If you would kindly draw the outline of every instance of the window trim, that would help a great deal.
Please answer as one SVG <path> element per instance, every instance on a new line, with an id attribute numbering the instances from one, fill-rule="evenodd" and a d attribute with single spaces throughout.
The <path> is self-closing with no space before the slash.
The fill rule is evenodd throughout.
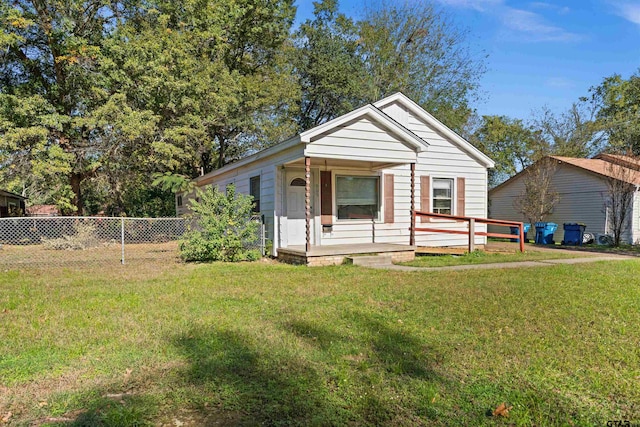
<path id="1" fill-rule="evenodd" d="M 375 216 L 372 220 L 376 223 L 380 223 L 383 219 L 381 213 L 382 208 L 383 210 L 382 189 L 381 187 L 382 183 L 381 174 L 356 173 L 347 171 L 339 171 L 333 170 L 333 212 L 336 222 L 341 222 L 354 224 L 361 223 L 371 223 L 372 219 L 354 218 L 351 219 L 347 218 L 339 218 L 338 213 L 339 206 L 338 203 L 338 177 L 375 178 L 377 181 L 377 206 Z"/>
<path id="2" fill-rule="evenodd" d="M 451 184 L 451 194 L 449 198 L 450 202 L 450 213 L 446 215 L 456 215 L 456 210 L 457 208 L 455 203 L 457 191 L 456 184 L 456 177 L 440 176 L 431 177 L 431 187 L 430 191 L 431 193 L 429 198 L 431 207 L 430 212 L 435 213 L 441 213 L 436 211 L 435 202 L 436 199 L 435 194 L 435 181 L 442 180 L 448 180 Z M 437 217 L 432 219 L 438 219 Z"/>

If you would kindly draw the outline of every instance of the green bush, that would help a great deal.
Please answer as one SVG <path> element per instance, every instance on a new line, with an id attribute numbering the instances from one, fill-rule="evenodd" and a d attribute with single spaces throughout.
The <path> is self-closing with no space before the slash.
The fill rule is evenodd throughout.
<path id="1" fill-rule="evenodd" d="M 236 193 L 234 185 L 229 185 L 226 190 L 226 194 L 215 188 L 210 187 L 205 191 L 198 190 L 198 199 L 190 201 L 193 221 L 184 239 L 180 243 L 180 257 L 186 261 L 234 261 L 255 260 L 260 257 L 259 251 L 252 249 L 257 243 L 260 224 L 256 221 L 251 221 L 252 209 L 253 205 L 251 196 Z"/>

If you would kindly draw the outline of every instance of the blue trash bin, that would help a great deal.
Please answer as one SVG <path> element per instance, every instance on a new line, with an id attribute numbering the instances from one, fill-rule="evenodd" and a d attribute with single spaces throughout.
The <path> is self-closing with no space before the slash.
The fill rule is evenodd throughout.
<path id="1" fill-rule="evenodd" d="M 562 242 L 563 245 L 582 245 L 584 232 L 586 228 L 585 224 L 571 223 L 563 223 L 564 235 L 564 239 Z"/>
<path id="2" fill-rule="evenodd" d="M 554 244 L 553 235 L 559 225 L 549 222 L 538 222 L 534 224 L 536 229 L 535 244 Z"/>
<path id="3" fill-rule="evenodd" d="M 527 223 L 523 223 L 525 243 L 527 240 L 527 234 L 531 226 L 531 224 Z M 510 234 L 517 236 L 519 236 L 519 227 L 510 227 Z M 519 237 L 515 238 L 509 240 L 512 242 L 520 242 Z"/>

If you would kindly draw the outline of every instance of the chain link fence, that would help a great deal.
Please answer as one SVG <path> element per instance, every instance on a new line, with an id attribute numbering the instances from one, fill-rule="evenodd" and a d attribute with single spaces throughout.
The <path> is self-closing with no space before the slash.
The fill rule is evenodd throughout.
<path id="1" fill-rule="evenodd" d="M 108 264 L 112 265 L 145 262 L 179 262 L 178 243 L 190 227 L 189 219 L 181 218 L 131 218 L 109 217 L 22 217 L 20 218 L 0 218 L 0 268 L 19 268 L 32 266 L 53 267 L 77 265 Z M 264 256 L 265 245 L 265 230 L 260 217 L 253 217 L 251 221 L 258 221 L 262 224 L 256 244 L 250 249 L 259 249 Z"/>

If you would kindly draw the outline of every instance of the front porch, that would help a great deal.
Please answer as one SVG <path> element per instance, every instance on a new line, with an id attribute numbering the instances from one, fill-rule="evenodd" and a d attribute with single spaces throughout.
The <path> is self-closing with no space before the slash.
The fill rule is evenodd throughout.
<path id="1" fill-rule="evenodd" d="M 296 245 L 283 248 L 278 248 L 278 259 L 284 262 L 295 264 L 301 264 L 309 266 L 316 266 L 339 265 L 343 263 L 346 257 L 353 255 L 376 254 L 390 254 L 393 262 L 401 262 L 413 260 L 415 256 L 416 247 L 408 245 L 377 243 L 367 243 L 365 244 L 349 244 L 337 245 L 311 246 L 309 251 L 305 250 L 305 245 Z"/>

